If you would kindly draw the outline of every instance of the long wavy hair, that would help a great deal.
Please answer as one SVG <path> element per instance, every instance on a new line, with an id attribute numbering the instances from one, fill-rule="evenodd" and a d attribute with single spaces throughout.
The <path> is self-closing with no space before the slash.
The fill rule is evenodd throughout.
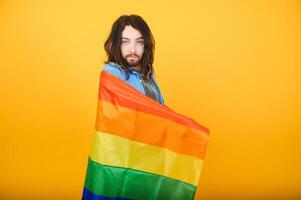
<path id="1" fill-rule="evenodd" d="M 104 48 L 107 54 L 108 59 L 105 63 L 113 62 L 121 65 L 123 69 L 127 72 L 130 68 L 130 67 L 122 56 L 120 47 L 121 43 L 122 33 L 126 25 L 130 25 L 141 33 L 144 40 L 144 51 L 143 55 L 141 59 L 142 72 L 144 79 L 149 80 L 151 76 L 154 72 L 153 65 L 154 59 L 155 41 L 149 27 L 142 17 L 135 15 L 122 15 L 116 20 L 112 26 L 111 32 L 104 45 Z M 126 74 L 128 78 L 128 73 L 126 73 Z"/>

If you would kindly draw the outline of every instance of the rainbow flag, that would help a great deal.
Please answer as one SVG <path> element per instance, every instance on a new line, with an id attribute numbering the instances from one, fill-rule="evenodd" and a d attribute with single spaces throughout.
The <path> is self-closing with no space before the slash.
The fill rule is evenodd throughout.
<path id="1" fill-rule="evenodd" d="M 91 152 L 89 156 L 83 195 L 82 199 L 87 200 L 139 199 L 150 200 L 156 199 L 169 200 L 186 200 L 193 199 L 198 185 L 209 134 L 209 130 L 189 118 L 175 112 L 166 106 L 160 104 L 144 95 L 117 77 L 107 72 L 101 71 L 95 133 Z"/>

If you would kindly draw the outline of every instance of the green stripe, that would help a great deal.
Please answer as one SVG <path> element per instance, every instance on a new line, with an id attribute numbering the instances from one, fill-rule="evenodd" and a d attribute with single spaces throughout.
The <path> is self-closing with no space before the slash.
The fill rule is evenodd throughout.
<path id="1" fill-rule="evenodd" d="M 193 185 L 179 181 L 166 177 L 126 168 L 108 166 L 99 164 L 95 162 L 89 158 L 88 162 L 88 166 L 86 175 L 85 186 L 88 190 L 97 195 L 101 195 L 109 197 L 119 197 L 131 199 L 138 199 L 151 200 L 155 199 L 170 200 L 168 199 L 177 200 L 192 200 L 196 191 L 196 187 Z"/>

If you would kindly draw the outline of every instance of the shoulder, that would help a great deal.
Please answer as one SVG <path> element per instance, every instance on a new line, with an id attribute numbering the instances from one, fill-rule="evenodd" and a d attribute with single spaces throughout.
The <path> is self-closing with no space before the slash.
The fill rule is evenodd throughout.
<path id="1" fill-rule="evenodd" d="M 121 79 L 124 79 L 124 72 L 120 67 L 118 64 L 111 62 L 106 64 L 102 67 L 102 71 L 108 72 L 116 76 Z"/>

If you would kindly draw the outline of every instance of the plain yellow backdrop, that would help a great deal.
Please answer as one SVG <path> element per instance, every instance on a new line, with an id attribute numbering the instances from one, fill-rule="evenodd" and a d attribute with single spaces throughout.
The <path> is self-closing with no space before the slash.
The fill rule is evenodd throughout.
<path id="1" fill-rule="evenodd" d="M 301 198 L 300 119 L 300 90 L 301 2 L 292 0 L 204 1 L 191 0 L 183 1 L 123 1 L 19 0 L 1 0 L 0 5 L 0 78 L 0 199 L 80 199 L 82 192 L 88 155 L 90 151 L 96 116 L 97 96 L 100 70 L 106 57 L 103 44 L 110 31 L 112 23 L 122 14 L 139 14 L 146 20 L 152 31 L 156 41 L 155 64 L 156 76 L 163 92 L 166 104 L 178 112 L 191 117 L 211 129 L 211 135 L 196 199 L 294 199 Z"/>

